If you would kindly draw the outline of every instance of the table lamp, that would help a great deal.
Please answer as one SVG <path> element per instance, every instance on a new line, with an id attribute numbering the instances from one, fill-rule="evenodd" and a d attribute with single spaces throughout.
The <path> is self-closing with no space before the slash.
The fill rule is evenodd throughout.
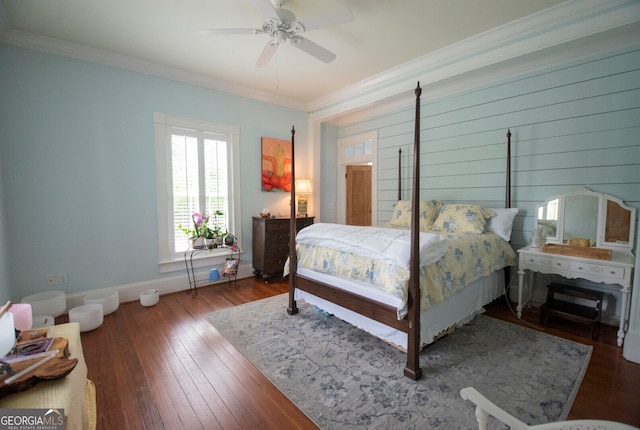
<path id="1" fill-rule="evenodd" d="M 303 178 L 305 179 L 296 179 L 295 186 L 295 190 L 297 195 L 298 203 L 298 216 L 302 217 L 306 217 L 308 215 L 307 210 L 308 194 L 312 193 L 312 189 L 311 184 L 309 179 Z"/>

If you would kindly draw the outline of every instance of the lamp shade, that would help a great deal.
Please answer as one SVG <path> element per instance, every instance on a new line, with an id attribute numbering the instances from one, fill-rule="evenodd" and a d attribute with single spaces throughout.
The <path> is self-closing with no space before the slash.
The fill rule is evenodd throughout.
<path id="1" fill-rule="evenodd" d="M 313 192 L 311 184 L 309 179 L 303 178 L 305 179 L 296 179 L 295 185 L 295 189 L 297 194 L 308 194 Z"/>

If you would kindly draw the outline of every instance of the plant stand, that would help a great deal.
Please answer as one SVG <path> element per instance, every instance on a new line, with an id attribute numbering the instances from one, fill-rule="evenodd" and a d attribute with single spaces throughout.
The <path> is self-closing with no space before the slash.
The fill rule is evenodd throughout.
<path id="1" fill-rule="evenodd" d="M 184 253 L 184 260 L 189 284 L 189 288 L 186 292 L 192 296 L 192 298 L 196 298 L 198 293 L 197 287 L 212 284 L 208 279 L 198 280 L 197 281 L 194 266 L 194 258 L 204 251 L 208 252 L 211 250 L 205 246 L 201 248 L 201 247 L 187 249 Z M 222 276 L 228 278 L 229 286 L 233 283 L 236 287 L 237 274 L 237 270 L 240 260 L 240 248 L 234 247 L 221 246 L 213 249 L 226 249 L 230 250 L 230 255 L 226 258 Z"/>

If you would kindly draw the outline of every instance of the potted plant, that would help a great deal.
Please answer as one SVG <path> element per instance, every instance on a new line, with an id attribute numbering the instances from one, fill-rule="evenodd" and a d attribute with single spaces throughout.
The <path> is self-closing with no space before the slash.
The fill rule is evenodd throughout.
<path id="1" fill-rule="evenodd" d="M 209 220 L 208 216 L 196 212 L 191 215 L 193 224 L 193 228 L 187 228 L 180 224 L 179 223 L 178 228 L 186 234 L 192 242 L 193 248 L 202 247 L 205 245 L 205 239 L 208 229 L 207 224 Z"/>
<path id="2" fill-rule="evenodd" d="M 220 210 L 216 210 L 213 215 L 214 219 L 213 225 L 209 227 L 208 223 L 212 217 L 207 217 L 201 229 L 205 238 L 205 242 L 206 246 L 210 249 L 215 248 L 222 245 L 223 236 L 222 229 L 217 222 L 218 216 L 222 216 L 224 214 Z"/>
<path id="3" fill-rule="evenodd" d="M 227 246 L 233 246 L 234 244 L 236 239 L 235 236 L 227 232 L 226 232 L 224 236 L 224 244 Z"/>

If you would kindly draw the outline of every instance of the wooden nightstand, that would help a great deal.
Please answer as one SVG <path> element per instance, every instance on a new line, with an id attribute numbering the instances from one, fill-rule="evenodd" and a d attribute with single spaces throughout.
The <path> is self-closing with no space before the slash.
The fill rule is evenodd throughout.
<path id="1" fill-rule="evenodd" d="M 290 218 L 271 218 L 253 217 L 253 262 L 254 274 L 266 280 L 272 276 L 282 275 L 285 262 L 289 254 L 290 222 Z M 300 217 L 296 219 L 296 232 L 314 223 L 314 217 Z"/>

